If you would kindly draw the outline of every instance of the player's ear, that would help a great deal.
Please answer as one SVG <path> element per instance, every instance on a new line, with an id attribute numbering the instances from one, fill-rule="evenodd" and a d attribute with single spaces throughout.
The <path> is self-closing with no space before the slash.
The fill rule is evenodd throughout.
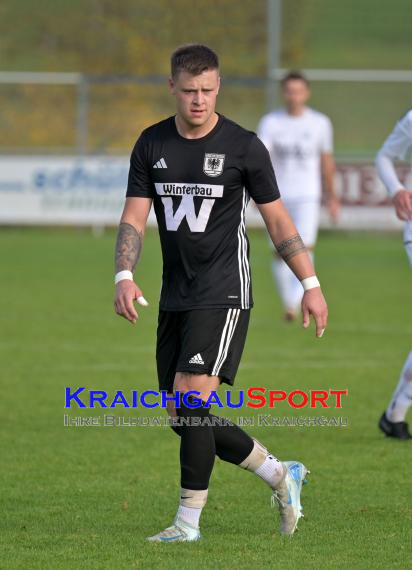
<path id="1" fill-rule="evenodd" d="M 218 75 L 217 80 L 217 87 L 216 94 L 220 93 L 219 92 L 220 86 L 220 75 Z"/>
<path id="2" fill-rule="evenodd" d="M 175 90 L 175 83 L 173 79 L 173 77 L 169 77 L 168 80 L 169 89 L 172 94 L 174 94 Z"/>

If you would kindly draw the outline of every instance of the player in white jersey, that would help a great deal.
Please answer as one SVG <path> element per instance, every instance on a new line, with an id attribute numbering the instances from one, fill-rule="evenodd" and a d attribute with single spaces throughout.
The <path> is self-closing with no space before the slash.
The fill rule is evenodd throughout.
<path id="1" fill-rule="evenodd" d="M 376 159 L 376 164 L 379 175 L 392 198 L 398 217 L 405 222 L 404 231 L 404 243 L 409 260 L 412 266 L 412 191 L 407 189 L 400 181 L 394 167 L 394 159 L 404 159 L 412 150 L 412 110 L 409 110 L 403 118 L 398 122 L 378 153 Z M 379 427 L 386 435 L 404 440 L 411 440 L 412 436 L 409 432 L 408 425 L 405 421 L 407 412 L 412 402 L 412 350 L 408 356 L 402 370 L 399 382 L 387 409 L 380 419 Z"/>
<path id="2" fill-rule="evenodd" d="M 337 220 L 339 209 L 339 202 L 334 190 L 333 130 L 330 118 L 305 105 L 311 95 L 308 81 L 304 75 L 298 72 L 289 72 L 282 80 L 282 93 L 286 108 L 273 111 L 263 117 L 258 125 L 257 134 L 267 148 L 275 167 L 278 184 L 283 201 L 301 235 L 302 239 L 312 256 L 318 232 L 322 186 L 322 178 L 327 195 L 327 203 L 333 220 Z M 275 257 L 272 264 L 273 277 L 284 306 L 286 321 L 294 319 L 302 299 L 303 293 L 301 285 L 284 261 L 274 251 Z"/>

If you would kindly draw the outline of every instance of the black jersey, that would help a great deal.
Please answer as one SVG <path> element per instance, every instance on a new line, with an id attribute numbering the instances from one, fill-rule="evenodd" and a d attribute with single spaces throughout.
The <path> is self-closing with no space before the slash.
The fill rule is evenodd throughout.
<path id="1" fill-rule="evenodd" d="M 249 308 L 253 305 L 249 259 L 249 245 L 245 229 L 245 212 L 250 195 L 257 204 L 272 202 L 280 197 L 269 153 L 254 133 L 246 130 L 219 114 L 217 125 L 205 137 L 187 140 L 178 133 L 173 116 L 144 130 L 135 145 L 131 155 L 127 197 L 152 197 L 157 218 L 163 257 L 163 280 L 160 302 L 160 309 L 170 311 L 200 308 Z"/>

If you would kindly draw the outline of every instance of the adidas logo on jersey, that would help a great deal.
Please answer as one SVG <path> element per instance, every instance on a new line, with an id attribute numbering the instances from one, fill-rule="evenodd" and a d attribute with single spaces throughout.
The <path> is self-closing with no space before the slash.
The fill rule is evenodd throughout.
<path id="1" fill-rule="evenodd" d="M 167 167 L 166 163 L 164 159 L 165 158 L 162 158 L 156 162 L 153 166 L 153 168 L 157 168 L 166 169 Z"/>
<path id="2" fill-rule="evenodd" d="M 200 353 L 198 353 L 192 357 L 189 361 L 189 364 L 195 364 L 204 365 L 204 362 Z"/>

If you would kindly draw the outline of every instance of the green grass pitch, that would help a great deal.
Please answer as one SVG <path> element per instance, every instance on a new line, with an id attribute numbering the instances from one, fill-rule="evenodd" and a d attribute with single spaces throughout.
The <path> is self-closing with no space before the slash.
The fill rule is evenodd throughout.
<path id="1" fill-rule="evenodd" d="M 279 537 L 277 512 L 271 510 L 267 486 L 251 474 L 217 460 L 211 479 L 209 501 L 202 518 L 203 541 L 188 545 L 156 545 L 145 543 L 144 538 L 168 525 L 174 517 L 179 491 L 178 438 L 167 427 L 63 427 L 64 386 L 114 391 L 157 389 L 154 358 L 154 339 L 160 278 L 160 251 L 155 231 L 148 231 L 142 262 L 136 276 L 151 306 L 140 311 L 140 321 L 134 327 L 113 314 L 112 266 L 114 231 L 109 231 L 97 239 L 87 230 L 6 229 L 0 232 L 2 275 L 0 282 L 1 442 L 0 492 L 1 496 L 0 568 L 9 569 L 247 568 L 407 568 L 410 551 L 411 506 L 410 481 L 410 444 L 384 439 L 375 426 L 394 387 L 411 342 L 411 275 L 399 235 L 321 234 L 317 251 L 317 267 L 330 307 L 330 325 L 322 340 L 315 339 L 313 327 L 305 332 L 299 324 L 287 325 L 280 320 L 280 307 L 271 282 L 269 245 L 263 232 L 250 232 L 255 302 L 247 344 L 235 388 L 244 390 L 253 385 L 282 390 L 349 389 L 342 408 L 327 413 L 350 418 L 348 427 L 249 427 L 248 431 L 266 444 L 281 459 L 301 459 L 313 472 L 303 494 L 305 516 L 292 540 Z M 268 413 L 278 416 L 323 414 L 322 410 L 294 410 L 283 403 Z M 145 410 L 125 410 L 117 405 L 116 416 L 159 415 Z M 70 415 L 102 415 L 102 410 L 73 410 Z M 237 414 L 254 415 L 252 409 Z"/>

